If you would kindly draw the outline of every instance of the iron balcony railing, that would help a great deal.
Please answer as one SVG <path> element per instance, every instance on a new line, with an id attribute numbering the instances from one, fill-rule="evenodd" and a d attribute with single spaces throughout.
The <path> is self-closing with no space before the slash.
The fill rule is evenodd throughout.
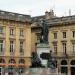
<path id="1" fill-rule="evenodd" d="M 14 50 L 13 52 L 10 52 L 10 56 L 14 56 L 15 54 Z"/>
<path id="2" fill-rule="evenodd" d="M 0 56 L 4 56 L 5 54 L 5 48 L 3 46 L 0 50 Z"/>
<path id="3" fill-rule="evenodd" d="M 3 51 L 0 51 L 0 56 L 4 56 L 4 48 Z"/>
<path id="4" fill-rule="evenodd" d="M 70 57 L 74 57 L 75 56 L 75 52 L 69 51 L 65 53 L 63 52 L 52 53 L 52 57 L 56 57 L 54 58 L 59 57 L 67 57 L 65 58 Z"/>
<path id="5" fill-rule="evenodd" d="M 24 51 L 22 52 L 20 52 L 20 57 L 24 57 Z M 23 48 L 23 50 L 24 50 L 24 49 Z"/>
<path id="6" fill-rule="evenodd" d="M 0 33 L 0 38 L 5 38 L 5 33 Z"/>

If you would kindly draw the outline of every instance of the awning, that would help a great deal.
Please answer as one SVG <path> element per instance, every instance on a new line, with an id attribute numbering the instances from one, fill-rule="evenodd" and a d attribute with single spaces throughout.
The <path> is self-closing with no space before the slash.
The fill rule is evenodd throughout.
<path id="1" fill-rule="evenodd" d="M 10 63 L 10 64 L 7 65 L 9 66 L 17 67 L 17 64 Z"/>
<path id="2" fill-rule="evenodd" d="M 26 65 L 24 64 L 18 64 L 18 67 L 26 67 Z"/>
<path id="3" fill-rule="evenodd" d="M 0 63 L 0 66 L 4 67 L 8 65 L 4 63 Z"/>

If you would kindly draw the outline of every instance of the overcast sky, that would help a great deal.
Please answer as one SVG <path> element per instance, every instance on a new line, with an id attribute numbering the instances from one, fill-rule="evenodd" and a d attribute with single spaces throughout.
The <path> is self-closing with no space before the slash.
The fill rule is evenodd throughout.
<path id="1" fill-rule="evenodd" d="M 69 14 L 69 8 L 71 10 L 71 14 L 74 15 L 75 15 L 75 0 L 1 0 L 0 3 L 0 9 L 3 10 L 13 12 L 24 14 L 28 14 L 34 16 L 43 15 L 45 11 L 49 11 L 50 9 L 54 9 L 55 14 L 58 16 L 65 16 Z"/>

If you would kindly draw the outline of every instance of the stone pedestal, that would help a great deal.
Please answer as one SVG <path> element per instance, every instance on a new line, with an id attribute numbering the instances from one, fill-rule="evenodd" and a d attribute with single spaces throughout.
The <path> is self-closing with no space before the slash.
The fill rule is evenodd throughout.
<path id="1" fill-rule="evenodd" d="M 37 52 L 38 56 L 40 59 L 42 64 L 46 67 L 47 67 L 47 60 L 42 59 L 40 56 L 40 54 L 45 53 L 50 53 L 50 49 L 49 44 L 43 43 L 38 43 L 37 46 Z"/>
<path id="2" fill-rule="evenodd" d="M 6 75 L 8 75 L 7 71 L 5 74 Z"/>

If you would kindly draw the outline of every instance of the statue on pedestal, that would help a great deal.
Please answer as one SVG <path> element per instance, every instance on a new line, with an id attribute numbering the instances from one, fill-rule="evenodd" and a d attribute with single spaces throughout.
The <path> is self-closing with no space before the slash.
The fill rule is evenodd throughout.
<path id="1" fill-rule="evenodd" d="M 37 48 L 39 50 L 41 49 L 43 53 L 43 49 L 45 51 L 45 49 L 47 49 L 48 48 L 48 51 L 49 51 L 49 44 L 48 44 L 48 33 L 49 33 L 49 30 L 48 30 L 48 25 L 45 20 L 42 20 L 40 24 L 41 24 L 40 27 L 41 27 L 41 36 L 40 36 L 40 43 L 38 43 Z M 44 56 L 46 55 L 47 58 L 46 59 L 49 62 L 46 62 L 46 66 L 44 64 L 43 65 L 41 64 L 42 62 L 41 62 L 40 57 L 39 58 L 37 53 L 40 53 L 36 51 L 36 52 L 34 52 L 32 53 L 32 65 L 31 66 L 32 68 L 36 68 L 36 67 L 46 67 L 47 66 L 48 68 L 54 68 L 54 65 L 53 66 L 54 62 L 52 61 L 52 55 L 51 55 L 51 52 L 47 54 L 44 52 L 45 55 Z M 43 57 L 42 55 L 41 57 Z M 43 54 L 42 54 L 43 55 Z"/>
<path id="2" fill-rule="evenodd" d="M 42 26 L 41 31 L 42 29 L 41 34 L 40 43 L 48 43 L 48 26 L 46 22 L 44 21 L 46 20 L 42 20 L 41 23 L 41 28 Z"/>
<path id="3" fill-rule="evenodd" d="M 43 64 L 42 66 L 41 61 L 38 56 L 36 52 L 33 52 L 32 55 L 32 65 L 29 67 L 34 68 L 43 67 Z"/>

